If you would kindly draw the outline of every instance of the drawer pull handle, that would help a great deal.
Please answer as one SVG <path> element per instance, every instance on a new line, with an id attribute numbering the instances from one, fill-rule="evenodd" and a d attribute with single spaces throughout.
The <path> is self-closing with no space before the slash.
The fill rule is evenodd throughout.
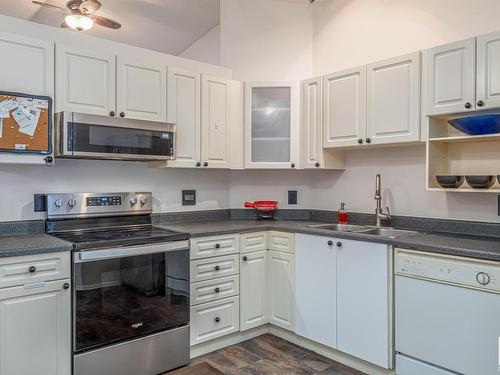
<path id="1" fill-rule="evenodd" d="M 330 246 L 334 245 L 333 244 L 333 241 L 330 240 L 326 243 Z"/>
<path id="2" fill-rule="evenodd" d="M 218 288 L 215 288 L 215 293 L 219 293 L 220 292 L 220 288 L 216 287 Z"/>
<path id="3" fill-rule="evenodd" d="M 36 267 L 34 266 L 30 266 L 29 268 L 29 272 L 31 273 L 35 273 L 36 271 Z"/>
<path id="4" fill-rule="evenodd" d="M 342 243 L 341 242 L 337 242 L 336 246 L 337 244 L 337 247 L 341 247 L 342 245 Z"/>
<path id="5" fill-rule="evenodd" d="M 64 289 L 69 289 L 70 288 L 70 284 L 68 283 L 64 283 L 63 286 Z"/>
<path id="6" fill-rule="evenodd" d="M 215 270 L 218 271 L 220 270 L 220 266 L 216 265 L 218 266 L 215 266 Z"/>
<path id="7" fill-rule="evenodd" d="M 243 259 L 243 261 L 247 261 L 248 260 L 247 256 L 244 256 Z"/>
<path id="8" fill-rule="evenodd" d="M 216 323 L 219 323 L 220 321 L 220 317 L 216 317 L 215 320 Z"/>
<path id="9" fill-rule="evenodd" d="M 216 245 L 215 243 L 215 248 L 218 249 L 222 246 L 218 243 Z"/>

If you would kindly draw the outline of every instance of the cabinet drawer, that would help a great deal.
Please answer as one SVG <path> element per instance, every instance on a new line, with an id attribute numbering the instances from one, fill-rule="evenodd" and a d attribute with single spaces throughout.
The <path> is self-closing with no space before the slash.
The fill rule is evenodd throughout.
<path id="1" fill-rule="evenodd" d="M 224 256 L 191 261 L 190 280 L 193 283 L 201 281 L 208 280 L 225 276 L 234 275 L 239 273 L 239 255 L 227 255 L 229 256 Z"/>
<path id="2" fill-rule="evenodd" d="M 71 266 L 70 252 L 62 252 L 58 253 L 54 253 L 34 255 L 4 258 L 0 258 L 0 288 L 24 285 L 31 283 L 50 281 L 69 278 Z"/>
<path id="3" fill-rule="evenodd" d="M 294 233 L 274 231 L 268 231 L 268 249 L 271 250 L 294 253 L 295 249 L 294 238 Z"/>
<path id="4" fill-rule="evenodd" d="M 239 296 L 201 305 L 191 308 L 190 316 L 191 324 L 191 345 L 194 345 L 223 336 L 235 332 L 239 331 Z"/>
<path id="5" fill-rule="evenodd" d="M 245 253 L 264 250 L 267 250 L 267 231 L 262 231 L 258 232 L 246 233 L 240 235 L 241 253 Z"/>
<path id="6" fill-rule="evenodd" d="M 191 298 L 191 306 L 214 301 L 225 298 L 235 296 L 239 294 L 239 276 L 237 275 L 230 276 L 191 284 Z"/>
<path id="7" fill-rule="evenodd" d="M 230 234 L 226 235 L 222 235 L 191 239 L 191 259 L 198 259 L 231 254 L 239 253 L 239 234 Z"/>

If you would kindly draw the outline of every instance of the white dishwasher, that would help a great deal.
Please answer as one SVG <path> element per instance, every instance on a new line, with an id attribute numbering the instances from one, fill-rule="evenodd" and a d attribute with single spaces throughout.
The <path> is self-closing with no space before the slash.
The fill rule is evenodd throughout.
<path id="1" fill-rule="evenodd" d="M 457 374 L 476 375 L 500 375 L 499 347 L 500 337 L 500 263 L 469 258 L 427 253 L 401 249 L 395 249 L 395 331 L 396 371 L 398 375 L 453 375 Z"/>

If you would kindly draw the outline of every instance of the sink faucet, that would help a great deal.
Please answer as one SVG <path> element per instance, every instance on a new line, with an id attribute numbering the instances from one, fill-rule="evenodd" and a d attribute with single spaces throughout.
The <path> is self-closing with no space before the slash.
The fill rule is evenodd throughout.
<path id="1" fill-rule="evenodd" d="M 382 199 L 381 192 L 381 181 L 380 174 L 376 174 L 376 179 L 375 194 L 374 198 L 376 201 L 376 208 L 375 212 L 376 218 L 376 226 L 379 227 L 381 226 L 381 220 L 391 220 L 391 216 L 389 208 L 390 207 L 386 207 L 387 213 L 384 213 L 381 204 Z"/>

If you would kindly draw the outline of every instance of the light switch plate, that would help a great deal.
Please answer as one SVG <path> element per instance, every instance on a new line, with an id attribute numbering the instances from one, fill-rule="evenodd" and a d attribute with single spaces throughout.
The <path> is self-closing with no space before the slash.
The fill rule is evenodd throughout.
<path id="1" fill-rule="evenodd" d="M 185 206 L 196 205 L 196 190 L 182 190 L 182 205 Z"/>
<path id="2" fill-rule="evenodd" d="M 297 204 L 297 200 L 298 192 L 295 190 L 290 190 L 292 191 L 288 191 L 288 204 L 291 205 L 295 205 Z"/>

